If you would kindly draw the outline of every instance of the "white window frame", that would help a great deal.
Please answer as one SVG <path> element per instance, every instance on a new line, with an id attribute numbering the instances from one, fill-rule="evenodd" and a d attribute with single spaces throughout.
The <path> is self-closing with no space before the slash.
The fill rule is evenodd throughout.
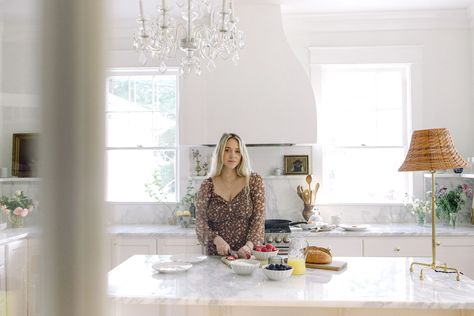
<path id="1" fill-rule="evenodd" d="M 179 178 L 180 172 L 180 157 L 179 134 L 179 89 L 180 85 L 179 80 L 179 72 L 178 68 L 168 67 L 165 73 L 162 73 L 158 68 L 152 67 L 134 67 L 132 68 L 112 68 L 108 69 L 105 82 L 106 90 L 108 92 L 108 77 L 113 76 L 138 76 L 142 75 L 146 76 L 155 75 L 172 75 L 176 76 L 176 142 L 175 146 L 157 146 L 145 147 L 141 146 L 127 147 L 119 147 L 113 146 L 109 147 L 106 142 L 105 149 L 106 153 L 111 150 L 165 150 L 170 149 L 175 151 L 175 171 L 174 175 L 175 179 L 175 193 L 173 201 L 158 202 L 160 203 L 175 204 L 179 202 L 180 190 L 180 182 Z M 107 202 L 118 204 L 154 204 L 159 201 L 121 201 L 107 200 Z M 108 196 L 108 183 L 106 183 L 106 196 Z M 105 108 L 105 118 L 108 112 Z"/>
<path id="2" fill-rule="evenodd" d="M 352 64 L 350 65 L 379 65 L 398 64 L 409 65 L 410 69 L 410 74 L 407 78 L 408 93 L 406 96 L 407 103 L 404 111 L 405 123 L 403 136 L 405 151 L 408 149 L 409 141 L 409 136 L 413 130 L 412 126 L 419 125 L 418 121 L 413 120 L 413 104 L 421 101 L 417 91 L 421 91 L 421 76 L 422 48 L 417 46 L 382 46 L 378 47 L 309 47 L 310 61 L 310 74 L 317 105 L 321 104 L 322 70 L 322 65 Z M 410 172 L 407 177 L 408 184 L 407 187 L 409 194 L 417 195 L 422 194 L 423 180 L 423 174 L 416 175 Z M 323 154 L 323 149 L 321 143 L 313 147 L 313 159 L 314 173 L 318 179 L 322 179 L 323 174 L 322 170 L 323 166 L 322 160 Z M 325 205 L 403 205 L 399 202 L 342 202 L 337 202 L 325 201 L 323 196 L 320 204 Z M 321 183 L 322 188 L 325 183 Z"/>

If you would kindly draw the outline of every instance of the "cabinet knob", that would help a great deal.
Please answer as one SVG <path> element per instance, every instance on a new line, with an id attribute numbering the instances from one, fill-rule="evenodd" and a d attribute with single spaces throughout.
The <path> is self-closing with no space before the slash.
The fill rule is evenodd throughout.
<path id="1" fill-rule="evenodd" d="M 436 242 L 436 246 L 440 246 L 442 244 L 440 242 Z"/>
<path id="2" fill-rule="evenodd" d="M 395 252 L 399 252 L 401 250 L 400 247 L 395 247 L 394 250 Z"/>

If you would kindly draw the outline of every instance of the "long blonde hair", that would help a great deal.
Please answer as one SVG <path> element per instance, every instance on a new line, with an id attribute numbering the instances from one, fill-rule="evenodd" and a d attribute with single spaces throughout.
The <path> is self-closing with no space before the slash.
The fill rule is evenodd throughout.
<path id="1" fill-rule="evenodd" d="M 241 160 L 239 164 L 236 169 L 237 175 L 245 178 L 246 182 L 246 187 L 248 187 L 250 179 L 251 171 L 250 162 L 248 152 L 245 144 L 241 137 L 234 133 L 224 133 L 221 137 L 219 142 L 216 147 L 213 153 L 211 163 L 210 170 L 208 175 L 209 177 L 218 176 L 221 174 L 223 166 L 223 158 L 226 145 L 229 139 L 234 139 L 238 142 L 241 155 Z"/>

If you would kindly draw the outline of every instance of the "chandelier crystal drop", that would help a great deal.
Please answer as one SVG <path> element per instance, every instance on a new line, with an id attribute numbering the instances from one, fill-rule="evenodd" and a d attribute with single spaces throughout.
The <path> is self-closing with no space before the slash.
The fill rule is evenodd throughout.
<path id="1" fill-rule="evenodd" d="M 139 55 L 139 60 L 144 66 L 151 57 L 158 61 L 160 71 L 165 72 L 170 59 L 181 58 L 179 68 L 181 74 L 192 74 L 201 75 L 201 65 L 205 64 L 208 70 L 212 72 L 216 67 L 216 59 L 221 58 L 225 60 L 231 60 L 236 65 L 239 60 L 239 50 L 245 46 L 242 30 L 238 28 L 239 19 L 235 15 L 232 0 L 220 0 L 218 5 L 214 5 L 214 0 L 176 0 L 174 8 L 170 7 L 166 0 L 162 0 L 157 7 L 157 16 L 152 18 L 145 17 L 142 0 L 139 0 L 139 7 L 138 30 L 133 35 L 133 46 Z"/>

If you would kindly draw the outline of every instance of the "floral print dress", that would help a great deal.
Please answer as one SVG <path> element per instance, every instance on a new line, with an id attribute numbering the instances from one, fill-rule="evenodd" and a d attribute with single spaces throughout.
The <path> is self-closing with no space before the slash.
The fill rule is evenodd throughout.
<path id="1" fill-rule="evenodd" d="M 232 250 L 239 250 L 249 240 L 254 244 L 262 244 L 264 237 L 264 231 L 265 209 L 264 204 L 265 200 L 264 185 L 262 177 L 255 173 L 251 173 L 250 179 L 248 188 L 243 188 L 231 201 L 227 201 L 219 195 L 214 192 L 214 186 L 212 178 L 205 179 L 201 185 L 196 202 L 196 231 L 199 242 L 204 246 L 207 246 L 208 255 L 217 255 L 217 249 L 213 242 L 214 238 L 219 235 L 227 242 Z"/>

